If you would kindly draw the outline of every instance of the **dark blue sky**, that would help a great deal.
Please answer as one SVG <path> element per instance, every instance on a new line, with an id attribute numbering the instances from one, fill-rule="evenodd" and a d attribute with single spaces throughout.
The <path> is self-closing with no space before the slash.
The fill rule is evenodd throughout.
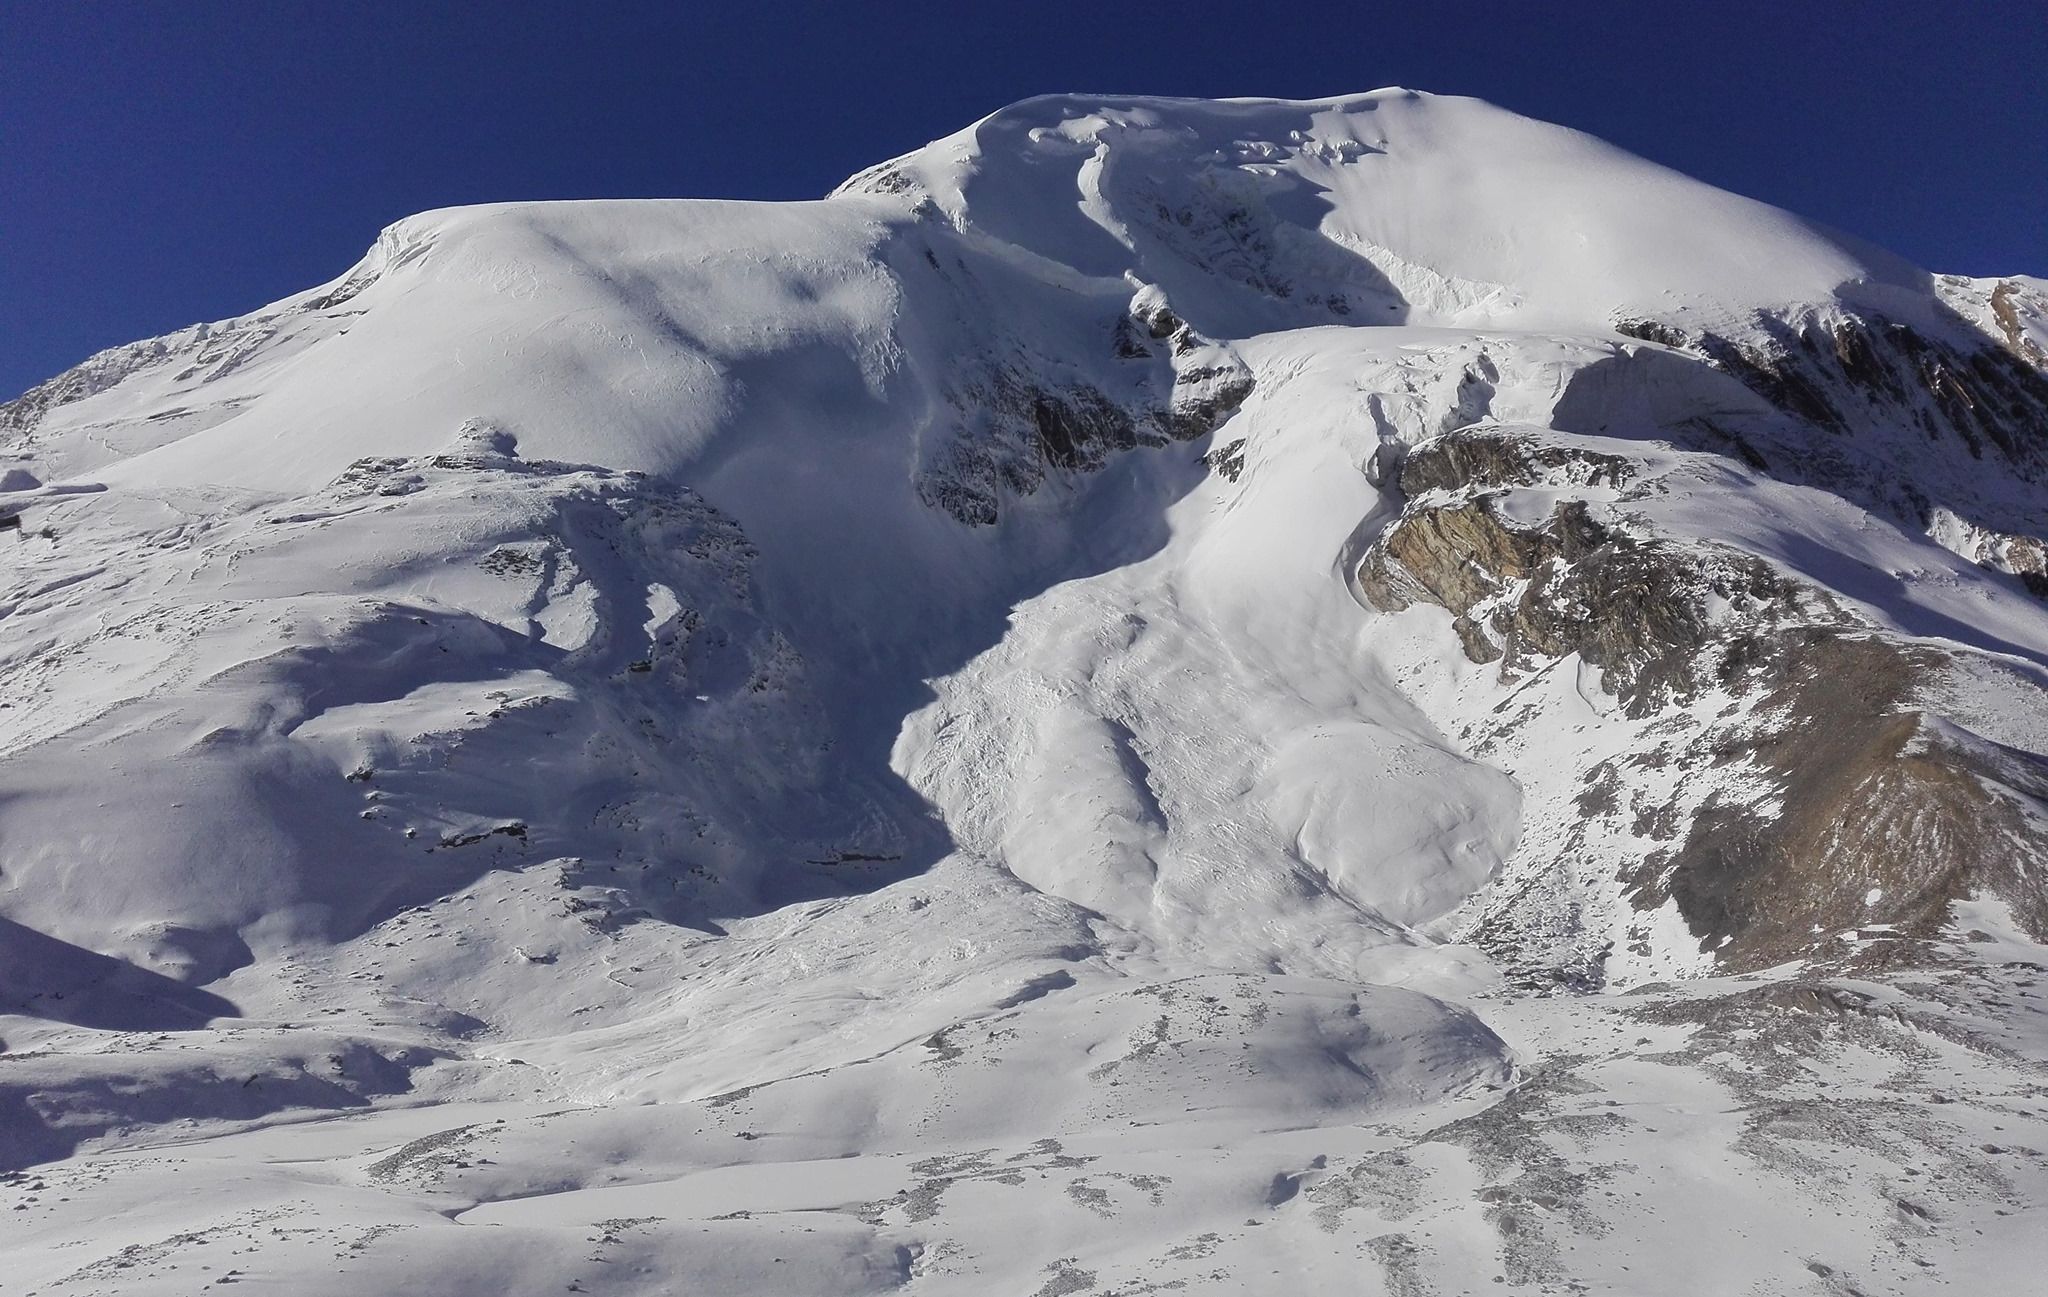
<path id="1" fill-rule="evenodd" d="M 872 5 L 748 0 L 711 4 L 491 3 L 40 3 L 0 0 L 0 399 L 105 346 L 248 310 L 346 270 L 388 222 L 425 207 L 503 199 L 609 196 L 812 197 L 860 167 L 923 143 L 1016 98 L 1053 90 L 1311 97 L 1395 84 L 1472 95 L 1593 132 L 1663 163 L 1876 240 L 1938 271 L 2048 273 L 2048 4 L 2037 0 L 1637 3 L 1214 4 L 1190 0 Z"/>

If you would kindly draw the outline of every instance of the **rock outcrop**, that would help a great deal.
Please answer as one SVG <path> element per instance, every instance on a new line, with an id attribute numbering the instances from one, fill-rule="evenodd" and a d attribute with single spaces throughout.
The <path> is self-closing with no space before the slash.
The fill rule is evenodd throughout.
<path id="1" fill-rule="evenodd" d="M 1466 657 L 1515 682 L 1570 657 L 1591 667 L 1624 714 L 1664 739 L 1649 750 L 1588 767 L 1579 830 L 1524 852 L 1583 853 L 1607 820 L 1615 879 L 1639 911 L 1673 903 L 1701 947 L 1736 967 L 1755 967 L 1826 950 L 1844 931 L 1877 924 L 1911 936 L 1935 936 L 1958 898 L 1997 895 L 2033 930 L 2048 933 L 2048 759 L 1986 740 L 1931 709 L 1929 686 L 1967 654 L 1887 633 L 1824 592 L 1737 548 L 1657 535 L 1630 504 L 1660 490 L 1651 465 L 1574 446 L 1546 430 L 1482 425 L 1449 434 L 1408 453 L 1397 475 L 1405 507 L 1360 558 L 1358 590 L 1383 611 L 1430 603 L 1447 610 Z M 1672 763 L 1703 772 L 1741 770 L 1744 789 L 1645 799 L 1641 770 Z M 1509 907 L 1480 916 L 1475 931 L 1505 944 L 1528 939 Z M 2042 682 L 2013 672 L 2007 686 L 2039 691 Z"/>

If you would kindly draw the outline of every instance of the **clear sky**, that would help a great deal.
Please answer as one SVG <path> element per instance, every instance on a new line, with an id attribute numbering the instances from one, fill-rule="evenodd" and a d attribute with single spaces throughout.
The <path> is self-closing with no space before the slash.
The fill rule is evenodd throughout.
<path id="1" fill-rule="evenodd" d="M 297 3 L 292 0 L 0 0 L 0 400 L 108 345 L 242 312 L 345 271 L 387 223 L 420 209 L 490 200 L 609 196 L 814 197 L 853 171 L 948 133 L 1011 100 L 1048 91 L 1312 97 L 1393 85 L 1476 96 L 1598 134 L 1660 162 L 1874 240 L 1936 271 L 2048 274 L 2048 0 L 1599 2 L 1221 3 L 1192 0 L 929 4 L 728 0 L 718 3 Z"/>

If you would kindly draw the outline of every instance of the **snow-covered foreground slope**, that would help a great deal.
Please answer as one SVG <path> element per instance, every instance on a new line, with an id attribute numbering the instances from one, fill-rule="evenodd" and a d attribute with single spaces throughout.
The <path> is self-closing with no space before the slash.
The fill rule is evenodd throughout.
<path id="1" fill-rule="evenodd" d="M 2023 1291 L 2048 1257 L 2048 1035 L 2034 981 L 2048 961 L 2048 547 L 2048 298 L 2040 281 L 1946 279 L 1575 135 L 1472 102 L 1387 91 L 1319 104 L 1039 98 L 858 177 L 816 204 L 584 203 L 462 209 L 402 221 L 343 279 L 246 317 L 110 351 L 1 409 L 0 802 L 0 1134 L 8 1291 L 693 1292 L 1814 1292 Z"/>

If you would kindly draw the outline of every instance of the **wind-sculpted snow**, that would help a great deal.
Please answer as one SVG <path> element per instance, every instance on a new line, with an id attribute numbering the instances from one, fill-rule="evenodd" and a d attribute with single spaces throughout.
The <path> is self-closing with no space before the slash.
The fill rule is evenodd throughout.
<path id="1" fill-rule="evenodd" d="M 2043 1263 L 2048 839 L 2042 284 L 1933 276 L 1791 216 L 1479 102 L 1384 91 L 1317 103 L 1049 97 L 1018 104 L 807 203 L 603 202 L 464 208 L 400 221 L 342 278 L 244 317 L 110 350 L 0 409 L 0 1028 L 1 1283 L 34 1292 L 184 1292 L 243 1282 L 297 1292 L 1289 1293 L 2024 1291 Z"/>

